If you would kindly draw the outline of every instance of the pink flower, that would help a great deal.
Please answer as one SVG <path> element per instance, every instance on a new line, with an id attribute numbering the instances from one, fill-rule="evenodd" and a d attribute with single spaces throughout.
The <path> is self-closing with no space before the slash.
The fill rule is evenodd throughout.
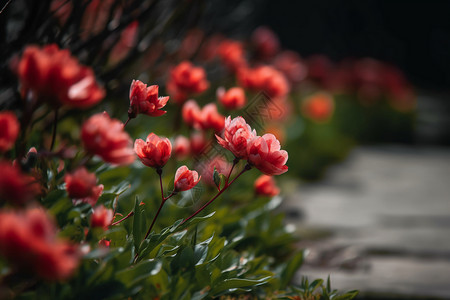
<path id="1" fill-rule="evenodd" d="M 19 133 L 20 126 L 17 118 L 15 114 L 9 111 L 0 112 L 0 152 L 4 152 L 9 150 L 13 147 Z"/>
<path id="2" fill-rule="evenodd" d="M 210 103 L 203 107 L 200 117 L 200 125 L 202 129 L 214 129 L 214 131 L 219 132 L 223 130 L 225 121 L 225 118 L 218 112 L 216 104 L 212 103 Z"/>
<path id="3" fill-rule="evenodd" d="M 244 90 L 240 87 L 232 87 L 234 88 L 230 88 L 227 92 L 224 88 L 219 88 L 217 91 L 217 96 L 219 101 L 226 109 L 231 110 L 235 110 L 240 109 L 245 106 L 246 102 L 246 99 Z"/>
<path id="4" fill-rule="evenodd" d="M 188 61 L 183 61 L 171 71 L 169 80 L 167 84 L 167 88 L 170 93 L 173 97 L 176 102 L 180 104 L 184 102 L 190 94 L 195 94 L 204 92 L 209 87 L 209 83 L 206 78 L 206 73 L 204 69 L 200 67 L 194 67 L 192 63 Z"/>
<path id="5" fill-rule="evenodd" d="M 193 127 L 198 129 L 201 117 L 201 110 L 196 101 L 192 99 L 190 100 L 189 100 L 183 105 L 182 110 L 182 115 L 183 119 L 188 126 Z"/>
<path id="6" fill-rule="evenodd" d="M 176 192 L 184 191 L 192 189 L 195 185 L 197 185 L 201 178 L 201 176 L 199 177 L 197 171 L 193 171 L 189 170 L 185 165 L 177 169 L 175 176 L 174 183 L 174 187 Z"/>
<path id="7" fill-rule="evenodd" d="M 169 97 L 158 97 L 158 85 L 152 85 L 147 88 L 147 85 L 138 80 L 133 80 L 130 89 L 130 108 L 128 112 L 130 118 L 134 118 L 140 113 L 146 114 L 153 117 L 161 116 L 167 112 L 159 109 L 164 107 L 169 99 Z"/>
<path id="8" fill-rule="evenodd" d="M 285 165 L 288 158 L 288 154 L 285 150 L 281 150 L 280 142 L 276 138 L 273 134 L 266 134 L 261 137 L 259 136 L 255 138 L 252 142 L 248 144 L 247 148 L 248 156 L 248 162 L 254 166 L 262 172 L 267 175 L 279 175 L 284 173 L 288 170 L 288 166 Z"/>
<path id="9" fill-rule="evenodd" d="M 51 44 L 41 48 L 34 46 L 28 46 L 25 50 L 19 63 L 17 71 L 22 85 L 25 90 L 30 90 L 35 94 L 38 99 L 47 100 L 56 105 L 65 104 L 72 107 L 83 108 L 88 108 L 98 103 L 103 99 L 105 92 L 96 82 L 93 70 L 89 67 L 81 65 L 75 57 L 71 56 L 70 52 L 66 49 L 60 50 L 56 44 Z"/>
<path id="10" fill-rule="evenodd" d="M 160 137 L 153 133 L 150 133 L 147 137 L 146 141 L 139 139 L 135 140 L 134 149 L 139 158 L 144 165 L 155 168 L 160 168 L 164 166 L 167 162 L 171 155 L 172 146 L 168 138 Z"/>
<path id="11" fill-rule="evenodd" d="M 124 131 L 122 123 L 115 119 L 111 119 L 108 114 L 105 112 L 94 115 L 84 122 L 81 132 L 81 138 L 87 152 L 96 155 L 98 155 L 106 162 L 119 165 L 130 165 L 135 159 L 135 155 L 132 146 L 132 141 L 128 134 Z"/>
<path id="12" fill-rule="evenodd" d="M 97 179 L 95 173 L 89 173 L 85 167 L 80 167 L 70 174 L 66 174 L 64 179 L 69 197 L 73 199 L 74 204 L 83 203 L 88 203 L 93 207 L 102 193 L 104 188 L 103 184 L 97 185 Z"/>
<path id="13" fill-rule="evenodd" d="M 252 140 L 256 138 L 256 131 L 251 129 L 251 128 L 242 117 L 237 117 L 232 120 L 230 115 L 225 121 L 225 130 L 222 138 L 216 135 L 219 144 L 233 153 L 237 158 L 246 159 L 248 158 L 247 149 L 250 144 Z"/>
<path id="14" fill-rule="evenodd" d="M 177 136 L 174 142 L 174 153 L 175 157 L 179 160 L 183 160 L 187 158 L 191 151 L 190 150 L 190 143 L 189 139 L 181 135 Z"/>
<path id="15" fill-rule="evenodd" d="M 61 280 L 68 279 L 73 273 L 79 264 L 80 254 L 75 246 L 57 238 L 56 226 L 44 210 L 35 208 L 19 212 L 9 211 L 0 211 L 0 254 L 16 266 L 29 272 L 30 270 L 42 278 L 49 280 Z"/>
<path id="16" fill-rule="evenodd" d="M 107 209 L 104 205 L 100 205 L 100 206 L 95 207 L 92 215 L 91 216 L 91 226 L 94 227 L 100 227 L 104 229 L 102 230 L 107 230 L 110 225 L 111 225 L 114 215 L 114 213 L 112 209 Z"/>
<path id="17" fill-rule="evenodd" d="M 278 187 L 276 186 L 276 182 L 272 176 L 264 175 L 260 175 L 262 176 L 258 177 L 254 184 L 254 188 L 255 192 L 257 195 L 266 196 L 274 196 L 278 195 L 280 191 Z"/>

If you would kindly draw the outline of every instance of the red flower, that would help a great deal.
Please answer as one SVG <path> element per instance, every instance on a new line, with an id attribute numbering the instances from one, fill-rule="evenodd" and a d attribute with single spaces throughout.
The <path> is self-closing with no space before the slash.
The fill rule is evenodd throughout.
<path id="1" fill-rule="evenodd" d="M 278 195 L 280 191 L 278 187 L 276 186 L 276 182 L 272 176 L 264 175 L 262 175 L 256 179 L 254 186 L 255 192 L 257 195 L 266 196 L 274 196 Z"/>
<path id="2" fill-rule="evenodd" d="M 204 183 L 214 186 L 215 185 L 214 180 L 214 168 L 220 174 L 225 174 L 223 175 L 227 176 L 231 168 L 231 166 L 229 162 L 221 156 L 216 156 L 206 162 L 202 163 L 199 167 L 202 178 Z"/>
<path id="3" fill-rule="evenodd" d="M 100 205 L 100 206 L 95 207 L 93 212 L 91 216 L 91 225 L 93 228 L 98 227 L 104 228 L 102 229 L 106 231 L 111 224 L 114 216 L 114 213 L 112 209 L 107 209 L 104 205 Z"/>
<path id="4" fill-rule="evenodd" d="M 31 271 L 43 278 L 49 280 L 63 280 L 69 278 L 73 273 L 78 265 L 80 257 L 79 253 L 74 246 L 64 241 L 57 239 L 56 227 L 44 210 L 35 208 L 20 212 L 4 211 L 0 212 L 0 254 L 16 266 L 26 271 Z"/>
<path id="5" fill-rule="evenodd" d="M 177 169 L 175 176 L 174 183 L 174 187 L 176 192 L 184 191 L 192 189 L 195 185 L 197 185 L 201 178 L 201 176 L 199 177 L 197 172 L 189 170 L 186 166 L 181 166 L 181 167 Z"/>
<path id="6" fill-rule="evenodd" d="M 245 106 L 246 102 L 246 99 L 244 90 L 240 87 L 235 87 L 231 88 L 227 91 L 222 87 L 217 90 L 217 96 L 219 101 L 226 109 L 231 110 L 235 110 L 240 109 Z"/>
<path id="7" fill-rule="evenodd" d="M 333 113 L 334 109 L 334 102 L 332 96 L 326 93 L 318 93 L 308 98 L 303 101 L 301 106 L 303 115 L 307 117 L 312 120 L 319 122 L 324 122 L 328 121 L 331 117 Z"/>
<path id="8" fill-rule="evenodd" d="M 48 100 L 56 105 L 65 104 L 72 107 L 83 108 L 91 107 L 103 99 L 105 93 L 103 89 L 98 86 L 92 69 L 86 66 L 80 65 L 77 59 L 71 56 L 69 50 L 60 50 L 57 45 L 53 44 L 40 48 L 33 46 L 28 46 L 25 50 L 18 66 L 18 75 L 24 90 L 31 90 L 38 99 L 44 100 Z"/>
<path id="9" fill-rule="evenodd" d="M 247 149 L 248 153 L 248 162 L 254 166 L 262 172 L 267 175 L 279 175 L 284 173 L 288 170 L 288 166 L 285 165 L 288 158 L 288 153 L 285 151 L 280 149 L 281 147 L 279 142 L 273 134 L 266 134 L 261 137 L 257 137 L 249 144 Z"/>
<path id="10" fill-rule="evenodd" d="M 15 167 L 8 162 L 2 161 L 4 162 L 0 162 L 0 201 L 5 200 L 14 205 L 22 205 L 30 201 L 37 195 L 40 193 L 40 187 L 35 178 L 31 176 L 22 173 L 22 171 L 17 167 Z"/>
<path id="11" fill-rule="evenodd" d="M 153 117 L 161 116 L 167 112 L 159 109 L 164 107 L 169 99 L 169 96 L 163 97 L 158 97 L 158 86 L 154 85 L 147 87 L 147 85 L 138 80 L 133 80 L 130 89 L 130 109 L 128 110 L 128 114 L 130 118 L 134 118 L 140 113 L 146 114 Z"/>
<path id="12" fill-rule="evenodd" d="M 179 103 L 183 103 L 187 99 L 188 95 L 193 94 L 202 93 L 209 87 L 209 83 L 206 78 L 206 73 L 204 69 L 200 67 L 194 67 L 191 63 L 187 61 L 183 61 L 171 71 L 169 80 L 167 84 L 167 88 L 170 93 L 173 97 L 175 101 Z"/>
<path id="13" fill-rule="evenodd" d="M 216 104 L 212 103 L 210 103 L 203 107 L 200 117 L 200 127 L 205 130 L 206 129 L 213 129 L 217 132 L 219 132 L 223 130 L 225 121 L 225 117 L 223 116 L 218 112 Z"/>
<path id="14" fill-rule="evenodd" d="M 198 129 L 201 117 L 201 110 L 196 101 L 191 99 L 192 100 L 189 100 L 183 105 L 182 110 L 182 115 L 183 119 L 188 126 L 193 127 Z"/>
<path id="15" fill-rule="evenodd" d="M 225 130 L 222 138 L 216 135 L 219 144 L 233 153 L 237 158 L 246 159 L 248 158 L 247 149 L 250 144 L 252 140 L 256 138 L 256 131 L 251 129 L 251 128 L 242 117 L 237 117 L 232 120 L 230 115 L 225 121 Z"/>
<path id="16" fill-rule="evenodd" d="M 266 27 L 263 26 L 256 28 L 251 37 L 252 43 L 255 47 L 257 54 L 263 59 L 271 58 L 279 51 L 280 45 L 278 38 L 274 32 L 270 29 Z"/>
<path id="17" fill-rule="evenodd" d="M 147 137 L 146 141 L 139 139 L 135 140 L 134 149 L 139 158 L 144 165 L 155 168 L 160 168 L 164 166 L 167 162 L 171 155 L 172 150 L 172 146 L 168 138 L 160 137 L 153 133 L 150 133 Z"/>
<path id="18" fill-rule="evenodd" d="M 103 184 L 97 185 L 97 179 L 95 173 L 89 173 L 85 167 L 81 167 L 70 174 L 66 174 L 64 179 L 69 197 L 73 199 L 74 204 L 83 203 L 88 203 L 93 207 L 102 193 L 104 188 Z"/>
<path id="19" fill-rule="evenodd" d="M 14 113 L 7 111 L 3 111 L 5 112 L 0 112 L 0 152 L 4 152 L 10 150 L 13 146 L 17 138 L 19 131 L 20 126 L 17 118 Z"/>
<path id="20" fill-rule="evenodd" d="M 81 137 L 86 151 L 92 154 L 98 155 L 106 162 L 119 165 L 127 165 L 132 163 L 135 159 L 134 152 L 132 146 L 132 141 L 128 134 L 124 131 L 122 123 L 115 119 L 111 119 L 105 111 L 104 113 L 99 113 L 89 118 L 82 126 Z"/>
<path id="21" fill-rule="evenodd" d="M 240 84 L 244 87 L 252 90 L 261 91 L 265 91 L 269 97 L 274 98 L 283 98 L 288 94 L 290 89 L 289 84 L 285 76 L 279 71 L 270 66 L 261 66 L 253 69 L 243 68 L 238 73 L 238 77 Z"/>
<path id="22" fill-rule="evenodd" d="M 181 135 L 177 136 L 174 142 L 174 153 L 175 157 L 179 160 L 183 160 L 187 158 L 187 157 L 190 153 L 190 143 L 189 139 Z"/>
<path id="23" fill-rule="evenodd" d="M 228 40 L 223 40 L 220 44 L 218 51 L 220 57 L 224 63 L 230 70 L 234 72 L 243 67 L 247 66 L 246 60 L 244 56 L 244 49 L 242 43 L 238 41 Z"/>

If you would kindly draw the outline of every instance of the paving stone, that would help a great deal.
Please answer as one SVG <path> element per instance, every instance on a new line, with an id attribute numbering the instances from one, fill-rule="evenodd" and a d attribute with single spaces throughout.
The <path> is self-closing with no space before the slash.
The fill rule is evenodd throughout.
<path id="1" fill-rule="evenodd" d="M 298 275 L 306 274 L 326 278 L 329 273 L 335 288 L 358 289 L 364 294 L 420 296 L 431 296 L 450 299 L 450 149 L 440 148 L 411 148 L 400 146 L 384 146 L 359 148 L 353 151 L 347 161 L 330 169 L 324 181 L 318 183 L 301 185 L 299 193 L 285 201 L 285 207 L 289 210 L 300 210 L 301 220 L 291 218 L 303 230 L 321 230 L 331 232 L 331 237 L 303 245 L 309 248 L 311 256 Z"/>

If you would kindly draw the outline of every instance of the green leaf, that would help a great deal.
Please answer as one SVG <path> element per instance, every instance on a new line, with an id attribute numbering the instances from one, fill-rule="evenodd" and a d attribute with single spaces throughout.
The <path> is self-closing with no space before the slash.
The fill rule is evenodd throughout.
<path id="1" fill-rule="evenodd" d="M 162 263 L 157 260 L 146 260 L 134 265 L 133 265 L 124 270 L 120 271 L 115 274 L 115 278 L 124 284 L 128 289 L 138 284 L 142 281 L 151 276 L 158 274 L 162 267 Z"/>
<path id="2" fill-rule="evenodd" d="M 220 189 L 220 185 L 221 179 L 217 170 L 215 166 L 214 168 L 214 171 L 213 176 L 214 182 L 217 188 Z"/>
<path id="3" fill-rule="evenodd" d="M 352 291 L 346 292 L 346 293 L 333 298 L 333 300 L 351 300 L 355 298 L 359 293 L 358 291 L 354 290 Z"/>
<path id="4" fill-rule="evenodd" d="M 295 273 L 299 268 L 303 262 L 304 258 L 304 251 L 301 251 L 296 254 L 286 263 L 285 262 L 285 267 L 283 271 L 281 273 L 281 289 L 285 289 L 287 285 L 288 285 Z"/>
<path id="5" fill-rule="evenodd" d="M 271 278 L 270 276 L 269 276 L 258 279 L 245 279 L 237 278 L 227 279 L 221 282 L 212 288 L 209 294 L 214 297 L 221 293 L 225 291 L 230 290 L 241 288 L 257 286 L 267 283 Z"/>
<path id="6" fill-rule="evenodd" d="M 139 248 L 140 246 L 145 233 L 145 218 L 142 212 L 142 210 L 140 206 L 140 202 L 137 196 L 136 195 L 135 203 L 133 221 L 133 240 L 136 251 L 137 252 L 139 252 Z"/>

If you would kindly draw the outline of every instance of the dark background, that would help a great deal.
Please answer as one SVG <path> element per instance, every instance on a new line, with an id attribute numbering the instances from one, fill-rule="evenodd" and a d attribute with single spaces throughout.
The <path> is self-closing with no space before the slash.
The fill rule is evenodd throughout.
<path id="1" fill-rule="evenodd" d="M 319 53 L 327 55 L 335 61 L 349 57 L 372 57 L 395 64 L 405 72 L 408 78 L 416 87 L 428 89 L 438 92 L 450 92 L 450 1 L 418 1 L 378 0 L 368 1 L 364 0 L 344 1 L 329 0 L 311 1 L 300 1 L 278 0 L 276 1 L 266 1 L 264 8 L 259 7 L 260 14 L 257 23 L 269 26 L 278 34 L 284 48 L 296 50 L 306 57 L 310 55 Z"/>

